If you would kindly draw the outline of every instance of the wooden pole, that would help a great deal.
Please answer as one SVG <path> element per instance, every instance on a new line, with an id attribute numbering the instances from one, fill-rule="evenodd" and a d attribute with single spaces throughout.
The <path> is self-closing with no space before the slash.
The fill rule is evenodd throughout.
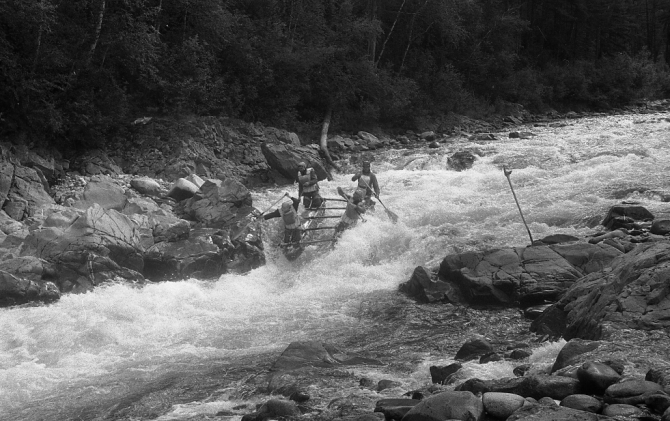
<path id="1" fill-rule="evenodd" d="M 526 222 L 520 206 L 516 195 L 514 191 L 510 177 L 512 171 L 506 169 L 506 166 L 503 166 L 504 174 L 506 177 L 508 181 L 515 201 L 521 216 L 522 220 L 527 231 L 530 239 L 530 245 L 532 246 L 534 242 L 530 231 L 528 226 Z"/>

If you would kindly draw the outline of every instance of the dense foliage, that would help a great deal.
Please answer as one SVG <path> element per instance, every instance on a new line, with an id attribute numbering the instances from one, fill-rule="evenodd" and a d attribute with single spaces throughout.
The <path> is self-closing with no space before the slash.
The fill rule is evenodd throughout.
<path id="1" fill-rule="evenodd" d="M 339 125 L 376 124 L 409 124 L 415 116 L 433 116 L 449 112 L 471 113 L 485 111 L 507 102 L 516 102 L 540 111 L 543 107 L 580 106 L 608 108 L 638 99 L 670 95 L 670 1 L 655 0 L 0 0 L 0 135 L 29 131 L 46 137 L 74 140 L 112 138 L 120 128 L 139 116 L 186 114 L 224 115 L 293 128 L 317 123 L 330 108 L 336 113 Z"/>

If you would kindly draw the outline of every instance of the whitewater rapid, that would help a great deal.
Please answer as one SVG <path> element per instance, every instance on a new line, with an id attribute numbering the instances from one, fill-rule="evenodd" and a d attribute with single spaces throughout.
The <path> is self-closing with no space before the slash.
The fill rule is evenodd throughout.
<path id="1" fill-rule="evenodd" d="M 326 340 L 351 334 L 361 327 L 360 309 L 379 294 L 394 294 L 399 284 L 407 280 L 417 265 L 435 267 L 446 254 L 500 247 L 528 245 L 529 240 L 502 169 L 503 164 L 512 170 L 511 180 L 534 239 L 558 233 L 580 236 L 593 235 L 609 207 L 624 200 L 639 202 L 657 216 L 669 217 L 668 204 L 659 199 L 670 190 L 670 114 L 654 114 L 586 118 L 567 121 L 565 127 L 525 127 L 536 135 L 528 139 L 509 139 L 502 132 L 495 141 L 446 143 L 439 149 L 394 150 L 376 153 L 372 168 L 378 175 L 383 203 L 400 217 L 397 225 L 390 221 L 378 203 L 376 213 L 365 215 L 367 221 L 346 232 L 332 251 L 307 250 L 296 262 L 288 262 L 272 246 L 274 239 L 266 238 L 268 264 L 245 275 L 223 275 L 216 281 L 191 280 L 150 284 L 140 288 L 126 285 L 109 285 L 83 295 L 64 295 L 59 302 L 46 306 L 1 309 L 0 317 L 0 420 L 13 413 L 14 419 L 46 419 L 59 408 L 81 405 L 123 395 L 169 371 L 283 349 L 291 340 Z M 478 157 L 471 169 L 459 173 L 448 168 L 447 157 L 458 150 L 472 150 Z M 296 193 L 294 185 L 254 192 L 254 207 L 266 209 L 286 191 Z M 337 197 L 336 187 L 352 190 L 351 174 L 337 174 L 333 180 L 319 183 L 323 197 Z M 416 382 L 429 381 L 424 365 L 435 362 L 428 359 L 416 367 Z M 277 219 L 265 222 L 268 237 L 279 232 Z"/>

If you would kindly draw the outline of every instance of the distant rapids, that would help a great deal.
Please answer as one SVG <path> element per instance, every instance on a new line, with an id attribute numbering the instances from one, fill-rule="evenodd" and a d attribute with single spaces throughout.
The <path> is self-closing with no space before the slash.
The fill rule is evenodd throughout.
<path id="1" fill-rule="evenodd" d="M 309 247 L 298 260 L 289 263 L 275 247 L 280 230 L 278 218 L 264 222 L 267 265 L 244 275 L 223 275 L 216 281 L 191 280 L 150 284 L 140 288 L 126 285 L 108 285 L 82 295 L 65 295 L 59 302 L 46 306 L 0 309 L 0 420 L 102 419 L 118 399 L 127 398 L 168 373 L 194 373 L 220 363 L 234 364 L 257 355 L 277 353 L 293 340 L 317 340 L 359 344 L 363 348 L 388 337 L 395 345 L 417 340 L 416 332 L 399 330 L 394 314 L 412 311 L 415 304 L 398 296 L 398 285 L 408 279 L 416 265 L 435 267 L 447 254 L 529 244 L 529 240 L 501 166 L 512 169 L 511 181 L 534 238 L 560 233 L 583 237 L 594 233 L 609 207 L 624 200 L 639 202 L 655 215 L 668 217 L 668 204 L 661 201 L 660 194 L 670 192 L 670 117 L 668 113 L 588 118 L 568 121 L 566 127 L 525 127 L 536 135 L 528 139 L 510 139 L 502 132 L 498 140 L 483 142 L 460 141 L 433 149 L 376 151 L 372 169 L 378 175 L 382 202 L 400 218 L 394 225 L 380 207 L 363 222 L 345 233 L 331 252 Z M 410 378 L 417 385 L 431 381 L 426 366 L 444 358 L 429 352 L 414 357 Z M 473 168 L 459 173 L 448 169 L 447 157 L 458 150 L 470 150 L 478 156 Z M 294 186 L 253 191 L 254 207 L 265 210 L 287 190 L 295 194 Z M 342 174 L 320 184 L 323 197 L 337 197 L 337 186 L 352 192 L 351 174 Z M 158 419 L 186 419 L 190 413 L 178 405 L 171 416 Z M 447 348 L 457 347 L 463 338 L 455 334 L 443 337 Z M 498 365 L 498 370 L 511 373 L 511 366 Z M 361 332 L 378 332 L 378 336 L 360 336 Z"/>

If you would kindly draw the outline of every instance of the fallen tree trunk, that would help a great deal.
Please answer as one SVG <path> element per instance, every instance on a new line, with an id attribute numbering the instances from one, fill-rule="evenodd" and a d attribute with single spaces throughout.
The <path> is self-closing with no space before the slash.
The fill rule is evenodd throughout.
<path id="1" fill-rule="evenodd" d="M 319 145 L 321 150 L 324 154 L 326 158 L 326 162 L 331 166 L 340 172 L 339 166 L 334 163 L 329 153 L 327 146 L 327 136 L 330 123 L 332 115 L 332 106 L 329 106 L 325 115 L 323 123 Z M 329 173 L 329 180 L 332 180 L 332 175 L 331 177 Z"/>

